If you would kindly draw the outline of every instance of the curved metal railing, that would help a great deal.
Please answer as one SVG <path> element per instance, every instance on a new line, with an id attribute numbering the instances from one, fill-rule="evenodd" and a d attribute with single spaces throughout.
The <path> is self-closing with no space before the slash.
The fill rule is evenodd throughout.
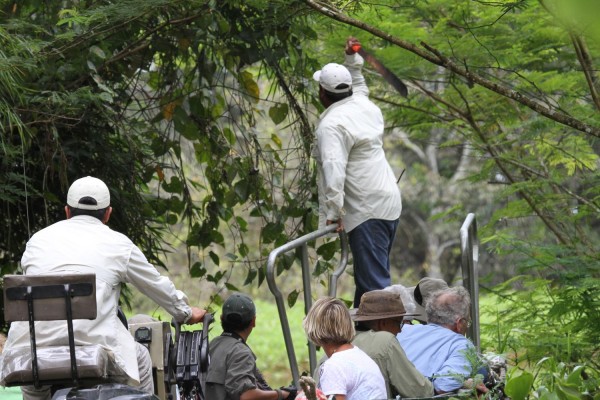
<path id="1" fill-rule="evenodd" d="M 300 376 L 292 339 L 283 296 L 275 281 L 275 263 L 278 256 L 299 247 L 301 248 L 301 260 L 303 287 L 305 310 L 305 315 L 309 311 L 312 305 L 311 288 L 310 280 L 311 274 L 308 257 L 308 243 L 328 234 L 335 232 L 337 228 L 337 224 L 332 224 L 323 229 L 310 233 L 285 244 L 273 250 L 269 255 L 267 266 L 267 272 L 266 276 L 269 288 L 275 297 L 277 306 L 291 371 L 294 383 L 298 384 Z M 341 249 L 341 255 L 338 267 L 330 276 L 329 289 L 329 296 L 335 297 L 337 289 L 337 281 L 345 269 L 348 261 L 348 253 L 349 255 L 347 233 L 344 231 L 339 234 Z M 313 343 L 308 342 L 310 368 L 312 372 L 316 367 L 316 349 Z"/>
<path id="2" fill-rule="evenodd" d="M 305 311 L 305 315 L 310 310 L 312 303 L 310 278 L 311 274 L 308 257 L 308 243 L 328 234 L 334 233 L 338 225 L 332 224 L 323 229 L 310 233 L 285 244 L 273 250 L 269 255 L 267 266 L 267 280 L 269 288 L 275 297 L 291 371 L 294 382 L 298 383 L 300 376 L 285 305 L 282 293 L 277 286 L 275 279 L 275 263 L 278 256 L 300 247 Z M 475 214 L 469 213 L 460 229 L 461 249 L 461 261 L 463 285 L 469 292 L 471 297 L 471 314 L 472 324 L 466 333 L 478 350 L 480 349 L 480 333 L 478 276 L 477 272 L 479 253 L 479 246 Z M 338 279 L 344 271 L 347 265 L 349 252 L 347 235 L 345 231 L 340 233 L 341 256 L 338 267 L 330 277 L 328 294 L 332 297 L 336 296 Z M 316 367 L 316 347 L 308 341 L 310 370 L 313 371 Z"/>
<path id="3" fill-rule="evenodd" d="M 479 304 L 478 302 L 479 296 L 478 273 L 479 245 L 477 233 L 477 226 L 475 214 L 469 212 L 460 230 L 461 246 L 461 262 L 463 282 L 463 286 L 469 291 L 471 299 L 471 317 L 472 323 L 467 332 L 467 336 L 471 339 L 478 351 L 480 350 L 480 331 Z"/>

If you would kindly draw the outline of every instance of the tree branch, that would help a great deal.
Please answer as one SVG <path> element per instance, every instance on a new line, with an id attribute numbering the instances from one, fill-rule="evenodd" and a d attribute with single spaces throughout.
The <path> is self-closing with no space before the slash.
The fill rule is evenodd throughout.
<path id="1" fill-rule="evenodd" d="M 578 59 L 580 63 L 594 103 L 600 112 L 600 97 L 596 86 L 598 81 L 592 64 L 591 58 L 584 40 L 582 37 L 570 32 L 569 34 L 574 46 Z"/>
<path id="2" fill-rule="evenodd" d="M 426 43 L 421 41 L 422 48 L 363 22 L 352 18 L 333 8 L 330 4 L 316 0 L 305 0 L 306 4 L 318 12 L 342 23 L 353 26 L 400 47 L 432 63 L 443 67 L 448 70 L 498 94 L 513 100 L 552 120 L 577 130 L 596 137 L 600 137 L 600 128 L 585 123 L 563 112 L 548 107 L 520 93 L 505 85 L 494 82 L 468 70 L 460 66 L 437 50 Z"/>

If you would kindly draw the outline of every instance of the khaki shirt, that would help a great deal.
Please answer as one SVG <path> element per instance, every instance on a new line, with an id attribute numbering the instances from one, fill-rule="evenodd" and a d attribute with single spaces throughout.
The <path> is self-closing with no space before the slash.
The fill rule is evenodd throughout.
<path id="1" fill-rule="evenodd" d="M 206 398 L 210 400 L 239 400 L 240 396 L 246 391 L 252 389 L 257 388 L 257 379 L 256 358 L 251 349 L 242 341 L 232 337 L 222 336 L 218 336 L 211 341 L 209 346 L 210 360 L 206 382 Z"/>

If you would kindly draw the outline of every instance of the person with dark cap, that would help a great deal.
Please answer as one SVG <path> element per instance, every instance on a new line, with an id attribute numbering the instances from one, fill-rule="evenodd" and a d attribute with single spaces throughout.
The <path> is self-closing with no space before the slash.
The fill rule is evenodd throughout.
<path id="1" fill-rule="evenodd" d="M 422 375 L 409 360 L 396 338 L 397 334 L 401 331 L 404 317 L 413 315 L 407 313 L 399 294 L 386 290 L 375 290 L 363 294 L 358 309 L 351 310 L 351 317 L 357 323 L 356 332 L 352 343 L 368 355 L 377 364 L 384 378 L 387 391 L 387 398 L 395 398 L 399 396 L 403 398 L 416 398 L 431 397 L 433 393 L 433 387 L 431 381 Z"/>
<path id="2" fill-rule="evenodd" d="M 326 109 L 321 115 L 316 132 L 316 145 L 313 152 L 318 167 L 319 227 L 337 223 L 339 232 L 345 229 L 348 233 L 349 244 L 353 257 L 355 288 L 354 307 L 358 307 L 362 294 L 371 290 L 382 289 L 391 284 L 389 256 L 398 225 L 402 206 L 400 192 L 392 169 L 386 158 L 383 145 L 384 122 L 382 112 L 368 97 L 369 91 L 361 71 L 364 60 L 355 50 L 360 44 L 356 38 L 348 38 L 345 49 L 346 57 L 344 65 L 329 63 L 312 76 L 319 84 L 319 100 Z"/>
<path id="3" fill-rule="evenodd" d="M 245 294 L 233 293 L 224 303 L 222 307 L 221 322 L 223 333 L 211 341 L 209 347 L 210 362 L 206 382 L 206 400 L 293 400 L 297 392 L 293 386 L 273 389 L 267 384 L 256 365 L 256 357 L 247 344 L 247 340 L 255 327 L 256 321 L 256 308 L 251 298 Z"/>
<path id="4" fill-rule="evenodd" d="M 125 378 L 124 382 L 148 392 L 154 391 L 147 349 L 135 341 L 117 315 L 121 284 L 130 283 L 161 306 L 179 322 L 193 324 L 201 322 L 206 310 L 189 306 L 186 295 L 175 288 L 171 280 L 159 274 L 155 267 L 149 263 L 139 248 L 126 236 L 110 229 L 107 225 L 112 212 L 109 189 L 103 181 L 89 176 L 74 181 L 67 192 L 66 219 L 49 226 L 34 234 L 28 242 L 21 261 L 21 267 L 26 275 L 69 273 L 94 273 L 96 277 L 97 318 L 93 320 L 77 320 L 73 322 L 76 345 L 89 345 L 98 344 L 112 351 L 117 365 L 123 370 Z M 38 346 L 68 345 L 63 322 L 59 321 L 36 322 L 36 339 Z M 28 322 L 13 322 L 10 328 L 5 350 L 30 345 Z M 40 389 L 26 386 L 22 388 L 24 399 L 50 399 L 50 390 L 47 386 Z M 4 371 L 2 358 L 0 358 L 0 371 Z"/>

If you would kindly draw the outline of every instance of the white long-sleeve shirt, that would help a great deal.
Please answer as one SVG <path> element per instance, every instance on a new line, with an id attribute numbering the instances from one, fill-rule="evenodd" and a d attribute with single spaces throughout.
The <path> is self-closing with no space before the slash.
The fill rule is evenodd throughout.
<path id="1" fill-rule="evenodd" d="M 393 172 L 385 156 L 383 145 L 384 121 L 381 111 L 368 97 L 369 91 L 361 72 L 364 61 L 360 54 L 346 55 L 345 65 L 351 73 L 353 84 L 353 95 L 329 106 L 322 114 L 316 133 L 317 141 L 313 153 L 319 168 L 319 176 L 318 180 L 320 227 L 324 226 L 326 220 L 336 220 L 342 218 L 346 231 L 350 231 L 360 224 L 370 219 L 394 220 L 399 218 L 402 207 L 400 191 Z"/>
<path id="2" fill-rule="evenodd" d="M 191 316 L 192 311 L 184 294 L 176 289 L 170 279 L 159 274 L 155 267 L 150 264 L 137 246 L 126 236 L 111 229 L 96 218 L 88 216 L 77 216 L 54 224 L 36 233 L 28 242 L 21 261 L 23 270 L 26 275 L 69 273 L 96 273 L 97 318 L 93 320 L 74 320 L 75 345 L 99 344 L 113 353 L 117 363 L 130 378 L 130 384 L 139 385 L 139 374 L 134 339 L 117 316 L 117 310 L 121 287 L 121 283 L 130 283 L 161 306 L 177 320 L 183 322 Z M 65 321 L 36 322 L 36 341 L 38 346 L 59 345 L 68 345 L 68 338 Z M 28 326 L 28 322 L 14 322 L 11 326 L 4 349 L 22 346 L 30 347 Z"/>

